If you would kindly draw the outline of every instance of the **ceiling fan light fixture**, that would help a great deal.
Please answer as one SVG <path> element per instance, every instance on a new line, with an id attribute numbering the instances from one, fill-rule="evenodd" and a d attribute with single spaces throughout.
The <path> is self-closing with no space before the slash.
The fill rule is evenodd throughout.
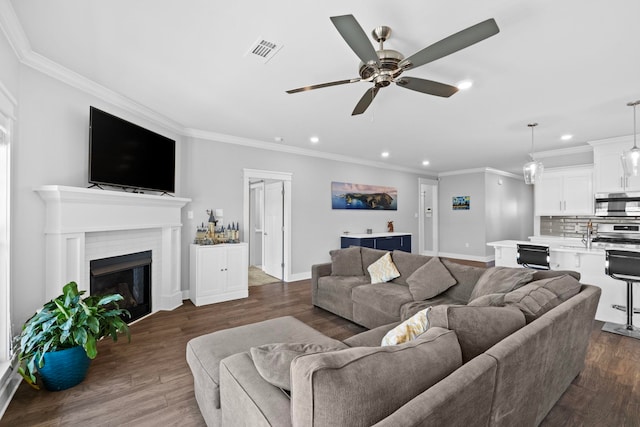
<path id="1" fill-rule="evenodd" d="M 640 104 L 640 100 L 637 101 L 627 103 L 627 106 L 632 106 L 633 108 L 634 125 L 633 128 L 633 137 L 634 143 L 632 148 L 628 151 L 624 151 L 621 157 L 622 164 L 625 176 L 640 176 L 640 148 L 637 147 L 636 140 L 636 106 Z"/>
<path id="2" fill-rule="evenodd" d="M 531 154 L 530 152 L 531 161 L 526 163 L 523 167 L 523 172 L 524 176 L 525 184 L 530 185 L 534 184 L 540 181 L 544 170 L 544 166 L 541 161 L 536 161 L 533 156 L 534 148 L 534 129 L 539 123 L 531 123 L 526 126 L 531 127 Z"/>

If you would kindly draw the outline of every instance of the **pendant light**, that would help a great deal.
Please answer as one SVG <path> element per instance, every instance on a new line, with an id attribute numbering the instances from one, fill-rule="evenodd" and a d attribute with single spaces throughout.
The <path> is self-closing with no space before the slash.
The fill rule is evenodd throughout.
<path id="1" fill-rule="evenodd" d="M 630 150 L 623 152 L 621 158 L 624 172 L 626 176 L 638 176 L 640 173 L 640 148 L 637 147 L 636 142 L 636 106 L 640 104 L 640 100 L 636 101 L 627 103 L 627 106 L 633 106 L 634 124 L 633 136 L 634 144 Z"/>
<path id="2" fill-rule="evenodd" d="M 523 169 L 525 184 L 530 185 L 540 181 L 544 168 L 543 164 L 539 161 L 535 161 L 533 156 L 534 148 L 534 129 L 539 123 L 531 123 L 526 126 L 531 127 L 531 154 L 530 152 L 531 161 L 527 163 L 523 166 Z"/>

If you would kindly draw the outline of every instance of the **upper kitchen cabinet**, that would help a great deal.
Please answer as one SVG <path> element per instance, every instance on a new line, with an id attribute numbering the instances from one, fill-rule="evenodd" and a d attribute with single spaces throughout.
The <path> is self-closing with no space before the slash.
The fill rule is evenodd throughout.
<path id="1" fill-rule="evenodd" d="M 621 159 L 622 152 L 630 149 L 633 145 L 633 138 L 632 135 L 613 139 L 592 142 L 594 153 L 594 188 L 596 193 L 603 193 L 634 191 L 640 191 L 640 177 L 628 177 L 624 175 Z"/>
<path id="2" fill-rule="evenodd" d="M 535 197 L 535 216 L 589 215 L 594 215 L 593 204 L 593 170 L 591 166 L 580 166 L 577 167 L 550 169 L 544 171 L 541 181 L 536 183 L 534 191 Z"/>

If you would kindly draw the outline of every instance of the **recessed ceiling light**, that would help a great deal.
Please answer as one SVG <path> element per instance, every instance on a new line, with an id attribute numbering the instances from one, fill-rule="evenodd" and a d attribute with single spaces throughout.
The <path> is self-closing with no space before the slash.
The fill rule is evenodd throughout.
<path id="1" fill-rule="evenodd" d="M 385 158 L 389 157 L 390 153 L 386 151 L 384 152 L 382 152 L 381 155 L 384 159 Z"/>
<path id="2" fill-rule="evenodd" d="M 462 90 L 466 90 L 472 87 L 473 83 L 471 80 L 464 80 L 460 82 L 459 82 L 457 86 L 458 89 Z"/>
<path id="3" fill-rule="evenodd" d="M 424 160 L 422 163 L 423 166 L 427 166 L 431 163 L 427 160 Z"/>
<path id="4" fill-rule="evenodd" d="M 274 140 L 277 142 L 283 142 L 284 140 L 284 138 L 279 136 L 275 136 L 277 137 L 274 137 Z"/>
<path id="5" fill-rule="evenodd" d="M 314 144 L 318 143 L 319 141 L 319 137 L 315 136 L 311 136 L 313 137 L 310 137 L 310 142 Z"/>
<path id="6" fill-rule="evenodd" d="M 572 139 L 573 137 L 573 135 L 569 134 L 565 134 L 561 136 L 561 140 L 564 141 L 568 141 Z"/>

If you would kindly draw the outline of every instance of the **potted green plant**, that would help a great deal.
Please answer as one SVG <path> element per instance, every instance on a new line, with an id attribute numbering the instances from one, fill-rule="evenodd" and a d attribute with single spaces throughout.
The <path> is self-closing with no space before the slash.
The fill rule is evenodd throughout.
<path id="1" fill-rule="evenodd" d="M 90 360 L 97 356 L 97 341 L 103 337 L 110 336 L 116 342 L 119 333 L 125 333 L 130 341 L 130 330 L 121 315 L 131 316 L 128 311 L 118 307 L 117 302 L 124 298 L 119 294 L 81 298 L 85 291 L 79 291 L 76 282 L 71 282 L 63 287 L 63 294 L 48 302 L 25 323 L 20 338 L 21 351 L 20 356 L 21 365 L 19 371 L 28 383 L 37 389 L 35 373 L 37 370 L 47 390 L 62 390 L 73 386 L 83 381 L 89 366 Z"/>

